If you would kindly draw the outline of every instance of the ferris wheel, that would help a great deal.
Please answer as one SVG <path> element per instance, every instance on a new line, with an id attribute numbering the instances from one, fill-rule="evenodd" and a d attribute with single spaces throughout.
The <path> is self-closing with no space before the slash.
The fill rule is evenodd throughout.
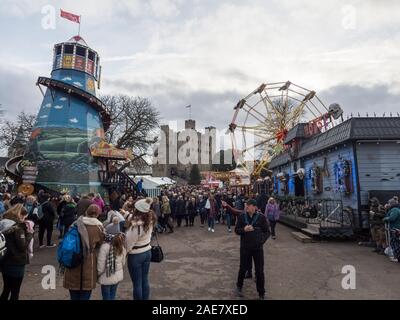
<path id="1" fill-rule="evenodd" d="M 259 175 L 269 162 L 271 158 L 280 153 L 284 150 L 284 141 L 289 130 L 301 122 L 308 122 L 310 130 L 320 132 L 327 130 L 335 125 L 335 121 L 341 117 L 342 111 L 338 104 L 331 104 L 328 109 L 316 94 L 316 92 L 287 81 L 286 82 L 264 83 L 248 95 L 239 101 L 234 108 L 234 115 L 227 131 L 231 134 L 232 147 L 236 163 L 247 170 L 249 174 Z M 241 145 L 237 145 L 240 137 Z"/>

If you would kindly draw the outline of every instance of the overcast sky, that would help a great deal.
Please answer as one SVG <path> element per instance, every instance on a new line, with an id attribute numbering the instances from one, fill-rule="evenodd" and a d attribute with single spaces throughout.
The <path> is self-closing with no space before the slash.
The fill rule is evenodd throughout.
<path id="1" fill-rule="evenodd" d="M 0 102 L 7 110 L 6 117 L 12 117 L 20 110 L 37 112 L 42 97 L 35 83 L 38 76 L 48 76 L 50 72 L 53 44 L 68 39 L 77 33 L 77 25 L 58 17 L 60 8 L 82 15 L 82 36 L 92 48 L 98 51 L 102 59 L 103 73 L 101 93 L 125 93 L 135 96 L 148 97 L 161 112 L 164 122 L 187 119 L 186 105 L 191 104 L 193 116 L 201 127 L 212 125 L 222 128 L 227 126 L 232 118 L 233 108 L 236 102 L 264 82 L 290 81 L 316 91 L 326 104 L 337 102 L 341 104 L 346 114 L 361 112 L 397 112 L 399 108 L 400 86 L 400 2 L 393 0 L 332 1 L 260 0 L 249 1 L 197 0 L 92 0 L 77 1 L 67 0 L 0 0 Z M 42 26 L 42 7 L 48 4 L 54 5 L 57 16 L 55 29 L 44 30 Z"/>

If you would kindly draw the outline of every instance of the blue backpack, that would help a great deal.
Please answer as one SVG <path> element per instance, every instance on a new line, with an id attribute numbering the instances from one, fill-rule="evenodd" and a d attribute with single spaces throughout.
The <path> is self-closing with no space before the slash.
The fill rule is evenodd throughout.
<path id="1" fill-rule="evenodd" d="M 57 258 L 59 263 L 66 268 L 70 268 L 71 269 L 76 267 L 82 264 L 83 260 L 82 248 L 81 239 L 76 225 L 73 225 L 64 237 L 64 238 L 60 243 L 57 252 Z"/>

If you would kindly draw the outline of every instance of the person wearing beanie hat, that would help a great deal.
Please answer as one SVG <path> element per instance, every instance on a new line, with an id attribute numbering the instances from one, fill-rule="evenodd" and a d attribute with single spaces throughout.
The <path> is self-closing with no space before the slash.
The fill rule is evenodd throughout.
<path id="1" fill-rule="evenodd" d="M 128 269 L 133 285 L 133 296 L 135 300 L 148 300 L 150 295 L 150 287 L 148 277 L 151 259 L 151 240 L 153 229 L 156 223 L 157 218 L 151 208 L 152 200 L 150 197 L 145 199 L 141 199 L 135 202 L 135 210 L 128 218 L 126 222 L 126 246 L 128 254 Z"/>

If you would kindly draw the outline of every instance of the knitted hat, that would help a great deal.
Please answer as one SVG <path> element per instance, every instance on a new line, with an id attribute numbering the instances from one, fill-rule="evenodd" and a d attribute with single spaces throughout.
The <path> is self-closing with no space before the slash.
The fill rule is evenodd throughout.
<path id="1" fill-rule="evenodd" d="M 139 211 L 145 213 L 149 212 L 150 210 L 151 205 L 153 201 L 151 198 L 145 198 L 147 199 L 142 199 L 135 202 L 135 208 Z"/>

